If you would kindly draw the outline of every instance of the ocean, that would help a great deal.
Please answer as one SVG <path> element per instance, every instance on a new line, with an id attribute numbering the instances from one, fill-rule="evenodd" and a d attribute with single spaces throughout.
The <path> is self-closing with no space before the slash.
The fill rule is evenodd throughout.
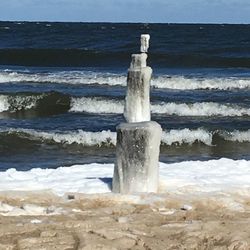
<path id="1" fill-rule="evenodd" d="M 100 163 L 113 163 L 115 159 L 116 126 L 123 121 L 123 108 L 126 89 L 126 77 L 132 53 L 138 53 L 140 46 L 140 34 L 147 33 L 151 35 L 148 64 L 153 70 L 153 77 L 151 83 L 151 100 L 152 120 L 156 121 L 163 127 L 160 161 L 164 163 L 175 163 L 185 161 L 207 161 L 212 159 L 229 158 L 235 160 L 250 160 L 250 25 L 168 24 L 86 23 L 14 22 L 0 22 L 0 172 L 12 168 L 22 171 L 38 168 L 55 168 L 77 164 Z"/>

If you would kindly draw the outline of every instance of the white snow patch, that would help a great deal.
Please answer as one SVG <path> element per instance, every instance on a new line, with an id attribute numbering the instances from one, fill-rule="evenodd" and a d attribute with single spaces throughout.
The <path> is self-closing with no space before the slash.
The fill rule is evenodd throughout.
<path id="1" fill-rule="evenodd" d="M 30 216 L 49 215 L 54 215 L 63 213 L 65 211 L 61 208 L 57 208 L 53 206 L 48 207 L 44 207 L 33 204 L 26 204 L 21 207 L 14 206 L 4 203 L 1 202 L 0 205 L 0 215 L 5 216 L 21 216 L 19 215 Z"/>
<path id="2" fill-rule="evenodd" d="M 211 193 L 232 192 L 244 195 L 250 195 L 250 161 L 244 160 L 234 160 L 224 158 L 217 160 L 203 161 L 190 161 L 168 164 L 164 163 L 160 163 L 160 179 L 162 192 L 167 192 L 175 194 L 200 193 Z M 59 195 L 63 195 L 67 193 L 73 192 L 89 194 L 98 193 L 111 193 L 110 186 L 112 182 L 113 170 L 114 164 L 94 164 L 76 165 L 69 167 L 60 167 L 56 169 L 33 169 L 29 171 L 18 171 L 14 169 L 9 169 L 4 172 L 0 172 L 0 191 L 17 190 L 27 191 L 42 190 L 50 190 Z M 0 204 L 0 211 L 3 212 L 7 209 L 4 204 Z M 33 212 L 33 208 L 29 207 L 28 210 Z"/>
<path id="3" fill-rule="evenodd" d="M 34 219 L 30 221 L 32 224 L 38 224 L 42 223 L 42 221 L 37 219 Z"/>

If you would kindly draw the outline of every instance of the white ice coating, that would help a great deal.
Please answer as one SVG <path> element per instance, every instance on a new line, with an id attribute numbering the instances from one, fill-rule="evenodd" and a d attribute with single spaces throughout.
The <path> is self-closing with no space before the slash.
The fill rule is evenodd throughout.
<path id="1" fill-rule="evenodd" d="M 150 121 L 151 117 L 150 112 L 150 81 L 152 73 L 152 68 L 144 66 L 146 61 L 147 55 L 145 54 L 139 54 L 137 55 L 132 55 L 132 62 L 130 68 L 128 72 L 127 81 L 127 88 L 125 105 L 124 112 L 124 116 L 127 122 L 139 122 Z"/>
<path id="2" fill-rule="evenodd" d="M 141 37 L 141 44 L 140 51 L 143 53 L 147 53 L 148 51 L 149 45 L 150 35 L 148 34 L 142 34 Z"/>
<path id="3" fill-rule="evenodd" d="M 122 123 L 117 128 L 116 162 L 114 171 L 113 182 L 113 191 L 119 193 L 128 194 L 142 192 L 158 192 L 159 168 L 159 150 L 162 130 L 160 125 L 156 122 L 150 121 L 151 122 L 127 123 Z"/>

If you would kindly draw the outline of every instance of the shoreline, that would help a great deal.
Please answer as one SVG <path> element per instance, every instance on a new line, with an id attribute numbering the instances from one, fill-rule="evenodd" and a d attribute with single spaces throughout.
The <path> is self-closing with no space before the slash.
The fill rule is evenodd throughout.
<path id="1" fill-rule="evenodd" d="M 62 250 L 71 249 L 167 249 L 249 249 L 250 241 L 249 217 L 250 213 L 250 196 L 242 196 L 233 193 L 230 200 L 228 194 L 219 194 L 211 196 L 200 196 L 160 194 L 145 194 L 130 196 L 126 196 L 115 194 L 86 194 L 68 193 L 61 197 L 47 191 L 29 192 L 0 192 L 0 223 L 5 226 L 0 227 L 0 249 L 26 249 L 47 249 L 58 249 Z"/>
<path id="2" fill-rule="evenodd" d="M 0 244 L 0 250 L 40 250 L 99 249 L 113 250 L 124 249 L 146 250 L 151 249 L 161 250 L 172 249 L 214 249 L 221 250 L 250 249 L 250 184 L 249 180 L 250 172 L 250 161 L 242 160 L 233 160 L 222 158 L 218 160 L 204 161 L 190 161 L 170 164 L 160 163 L 160 184 L 158 193 L 141 193 L 130 195 L 124 195 L 112 193 L 111 188 L 113 169 L 114 164 L 98 164 L 76 165 L 54 169 L 33 169 L 29 171 L 18 171 L 11 169 L 0 173 L 1 182 L 0 187 Z"/>

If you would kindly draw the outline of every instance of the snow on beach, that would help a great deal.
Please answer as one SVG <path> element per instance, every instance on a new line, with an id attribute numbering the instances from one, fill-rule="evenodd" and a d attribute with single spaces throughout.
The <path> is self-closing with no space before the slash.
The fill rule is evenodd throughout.
<path id="1" fill-rule="evenodd" d="M 221 193 L 235 193 L 250 196 L 250 161 L 242 160 L 234 160 L 222 158 L 218 160 L 203 161 L 190 161 L 168 164 L 164 163 L 160 163 L 160 192 L 174 194 L 198 194 Z M 61 196 L 67 193 L 72 192 L 89 194 L 100 193 L 111 193 L 110 187 L 112 182 L 113 170 L 114 164 L 102 164 L 92 163 L 94 164 L 76 165 L 69 167 L 60 167 L 56 169 L 32 169 L 29 171 L 18 171 L 15 169 L 9 169 L 4 172 L 0 172 L 0 191 L 14 191 L 18 190 L 25 191 L 50 190 L 56 194 Z"/>

